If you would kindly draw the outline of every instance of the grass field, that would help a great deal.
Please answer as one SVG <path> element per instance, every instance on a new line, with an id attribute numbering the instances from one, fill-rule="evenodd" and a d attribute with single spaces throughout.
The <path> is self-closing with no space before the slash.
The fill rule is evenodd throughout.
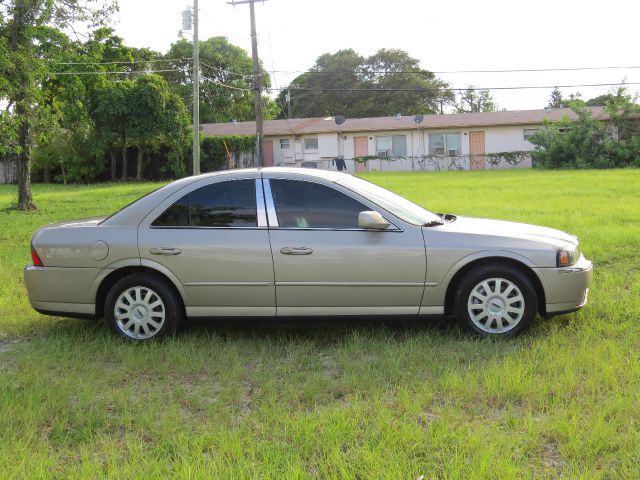
<path id="1" fill-rule="evenodd" d="M 445 322 L 372 320 L 344 323 L 308 320 L 194 323 L 174 339 L 136 347 L 113 338 L 101 323 L 40 316 L 29 307 L 22 281 L 22 266 L 29 262 L 29 238 L 38 226 L 55 220 L 109 213 L 158 185 L 34 186 L 39 212 L 22 214 L 9 209 L 16 187 L 0 186 L 0 470 L 2 478 L 358 478 L 362 479 L 471 478 L 640 478 L 640 170 L 619 171 L 506 171 L 370 174 L 366 177 L 435 211 L 522 221 L 560 228 L 580 236 L 584 254 L 595 262 L 595 275 L 588 307 L 579 313 L 539 322 L 523 336 L 501 341 L 471 338 Z"/>

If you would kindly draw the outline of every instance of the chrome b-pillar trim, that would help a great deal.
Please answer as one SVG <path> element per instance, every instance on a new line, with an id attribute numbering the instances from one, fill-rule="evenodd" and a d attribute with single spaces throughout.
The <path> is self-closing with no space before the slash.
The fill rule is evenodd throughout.
<path id="1" fill-rule="evenodd" d="M 263 179 L 264 191 L 264 196 L 266 204 L 266 208 L 269 226 L 272 227 L 279 227 L 279 225 L 273 200 L 269 179 Z"/>
<path id="2" fill-rule="evenodd" d="M 262 181 L 261 179 L 255 179 L 256 193 L 257 217 L 257 227 L 266 227 L 268 226 L 267 222 L 266 211 Z"/>

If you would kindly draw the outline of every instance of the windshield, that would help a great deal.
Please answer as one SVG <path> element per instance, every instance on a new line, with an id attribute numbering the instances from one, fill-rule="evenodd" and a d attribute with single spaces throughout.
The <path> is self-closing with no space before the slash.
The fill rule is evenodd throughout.
<path id="1" fill-rule="evenodd" d="M 416 204 L 394 193 L 365 180 L 355 177 L 350 177 L 346 178 L 340 178 L 337 183 L 367 198 L 399 218 L 409 223 L 420 225 L 435 223 L 442 223 L 442 219 L 438 216 L 428 211 Z"/>

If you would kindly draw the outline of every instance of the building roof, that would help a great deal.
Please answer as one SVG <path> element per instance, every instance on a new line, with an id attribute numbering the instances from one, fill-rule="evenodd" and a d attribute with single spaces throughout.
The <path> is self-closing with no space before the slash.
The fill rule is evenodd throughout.
<path id="1" fill-rule="evenodd" d="M 414 120 L 415 116 L 399 116 L 393 117 L 352 118 L 346 120 L 342 125 L 338 126 L 332 117 L 276 120 L 268 120 L 264 122 L 264 136 L 295 135 L 342 132 L 364 132 L 414 129 L 417 125 Z M 434 115 L 424 115 L 422 122 L 418 124 L 418 128 L 429 129 L 472 128 L 494 126 L 525 125 L 541 125 L 545 119 L 556 121 L 561 119 L 566 115 L 575 120 L 576 114 L 569 108 L 555 109 L 548 109 L 469 113 Z M 213 136 L 248 135 L 255 134 L 255 121 L 242 122 L 212 123 L 202 125 L 203 134 Z M 589 107 L 592 112 L 593 117 L 605 120 L 609 118 L 602 107 Z"/>

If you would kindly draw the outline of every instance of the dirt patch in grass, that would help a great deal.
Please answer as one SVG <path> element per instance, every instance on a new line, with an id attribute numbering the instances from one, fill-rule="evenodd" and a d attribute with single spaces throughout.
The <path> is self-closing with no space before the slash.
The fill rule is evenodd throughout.
<path id="1" fill-rule="evenodd" d="M 544 446 L 542 453 L 542 460 L 545 466 L 560 473 L 564 465 L 564 461 L 558 449 L 558 444 L 554 441 L 548 441 Z"/>

